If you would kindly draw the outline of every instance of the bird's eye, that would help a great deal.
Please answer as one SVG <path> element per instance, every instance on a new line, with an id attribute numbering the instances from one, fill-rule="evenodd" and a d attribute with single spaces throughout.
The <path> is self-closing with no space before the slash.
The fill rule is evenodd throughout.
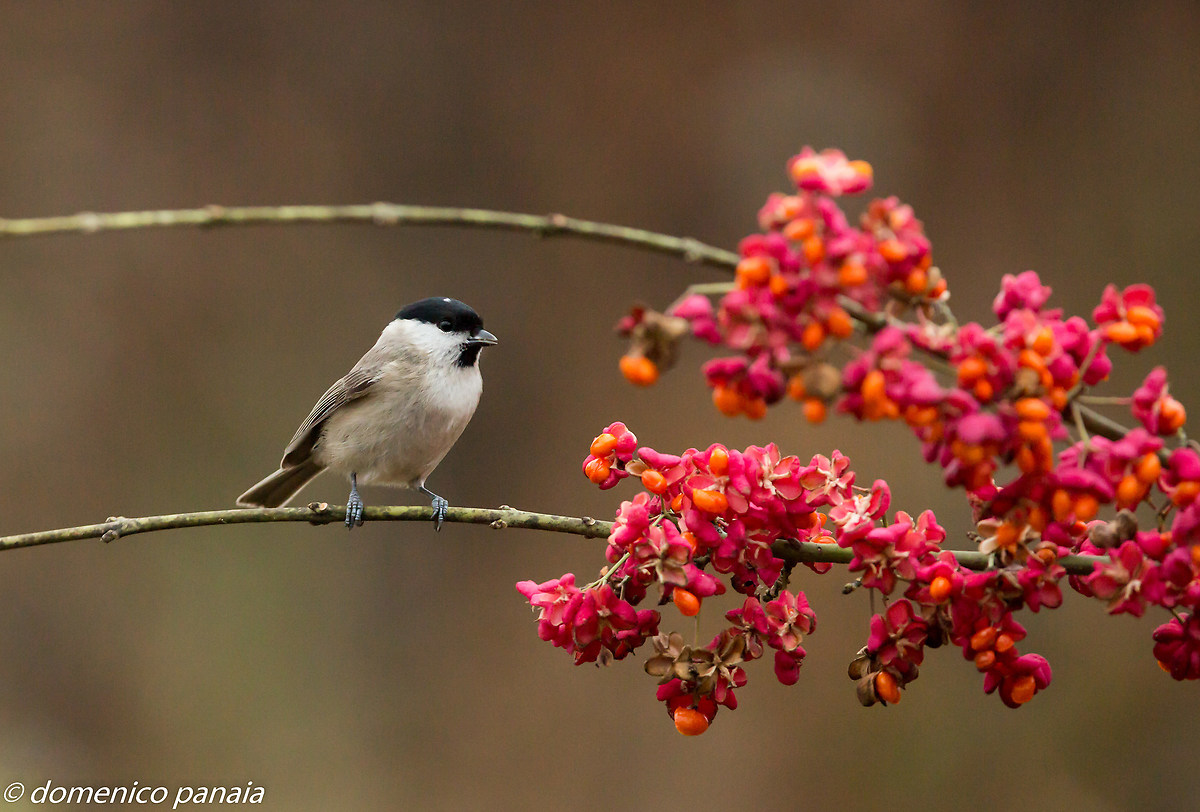
<path id="1" fill-rule="evenodd" d="M 444 319 L 438 323 L 438 327 L 441 331 L 446 332 L 451 332 L 453 326 L 450 320 Z"/>

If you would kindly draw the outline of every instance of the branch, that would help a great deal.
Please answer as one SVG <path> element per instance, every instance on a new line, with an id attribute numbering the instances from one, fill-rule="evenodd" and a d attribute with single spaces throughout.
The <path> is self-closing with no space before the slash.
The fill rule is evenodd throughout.
<path id="1" fill-rule="evenodd" d="M 125 536 L 179 528 L 272 522 L 304 522 L 317 525 L 345 522 L 345 507 L 313 501 L 304 507 L 234 509 L 160 515 L 138 518 L 112 517 L 104 523 L 0 537 L 0 551 L 68 541 L 98 538 L 107 543 Z M 587 517 L 573 517 L 524 511 L 503 506 L 497 509 L 451 507 L 444 521 L 471 524 L 486 524 L 496 529 L 515 528 L 540 530 L 578 535 L 590 538 L 608 538 L 614 523 Z M 849 563 L 854 552 L 829 544 L 780 540 L 772 548 L 774 554 L 788 563 Z M 432 511 L 429 507 L 406 506 L 366 507 L 365 519 L 371 521 L 432 521 Z M 1096 562 L 1108 560 L 1099 556 L 1071 555 L 1058 560 L 1071 574 L 1086 575 L 1091 573 Z M 992 565 L 987 555 L 971 551 L 952 551 L 959 563 L 971 570 L 986 570 Z"/>
<path id="2" fill-rule="evenodd" d="M 68 541 L 97 538 L 110 542 L 124 536 L 177 528 L 272 522 L 307 522 L 316 526 L 345 521 L 345 507 L 315 502 L 303 507 L 232 509 L 161 515 L 137 518 L 111 517 L 104 523 L 0 537 L 0 551 Z M 517 510 L 507 507 L 495 509 L 451 507 L 445 521 L 489 525 L 499 530 L 508 527 L 551 531 L 591 537 L 607 537 L 613 524 L 586 517 L 577 518 Z M 366 507 L 365 519 L 372 521 L 432 521 L 432 510 L 427 507 L 405 506 Z"/>
<path id="3" fill-rule="evenodd" d="M 630 245 L 679 256 L 689 262 L 732 268 L 738 261 L 737 254 L 685 237 L 679 237 L 628 227 L 573 218 L 560 214 L 538 215 L 470 208 L 415 206 L 379 202 L 371 204 L 341 205 L 304 205 L 269 207 L 229 207 L 214 205 L 193 209 L 100 213 L 86 212 L 68 216 L 38 218 L 0 219 L 0 238 L 72 233 L 89 234 L 105 231 L 157 227 L 292 224 L 305 223 L 359 223 L 383 226 L 408 225 L 464 226 L 517 231 L 531 231 L 541 236 L 553 236 L 564 233 L 599 241 Z"/>

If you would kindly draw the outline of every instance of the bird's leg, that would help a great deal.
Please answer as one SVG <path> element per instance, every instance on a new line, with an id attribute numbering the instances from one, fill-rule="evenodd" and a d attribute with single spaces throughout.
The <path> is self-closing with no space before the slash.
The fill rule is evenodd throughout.
<path id="1" fill-rule="evenodd" d="M 356 473 L 352 472 L 350 476 L 351 482 L 351 488 L 347 503 L 345 522 L 348 529 L 353 529 L 354 526 L 361 526 L 363 523 L 364 504 L 357 490 Z"/>
<path id="2" fill-rule="evenodd" d="M 448 512 L 448 504 L 447 500 L 429 490 L 423 484 L 418 488 L 422 493 L 431 498 L 431 505 L 433 512 L 433 519 L 435 523 L 435 530 L 440 531 Z"/>

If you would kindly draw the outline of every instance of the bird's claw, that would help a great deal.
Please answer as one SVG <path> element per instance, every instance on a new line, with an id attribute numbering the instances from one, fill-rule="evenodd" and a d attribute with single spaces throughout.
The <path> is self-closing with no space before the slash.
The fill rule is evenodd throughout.
<path id="1" fill-rule="evenodd" d="M 357 490 L 356 483 L 352 480 L 352 486 L 347 503 L 345 522 L 347 528 L 352 530 L 356 526 L 361 526 L 365 522 L 363 517 L 365 506 Z"/>
<path id="2" fill-rule="evenodd" d="M 432 500 L 433 521 L 435 522 L 435 530 L 439 532 L 448 514 L 448 502 L 445 498 L 435 495 Z"/>

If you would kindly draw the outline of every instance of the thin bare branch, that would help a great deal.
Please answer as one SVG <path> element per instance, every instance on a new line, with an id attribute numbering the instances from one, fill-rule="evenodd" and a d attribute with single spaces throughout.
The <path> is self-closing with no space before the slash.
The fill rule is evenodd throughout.
<path id="1" fill-rule="evenodd" d="M 685 237 L 677 237 L 641 229 L 579 219 L 560 214 L 538 215 L 470 208 L 419 206 L 379 202 L 370 204 L 332 205 L 259 206 L 249 207 L 212 205 L 194 209 L 102 213 L 86 212 L 73 215 L 38 218 L 0 219 L 0 238 L 72 233 L 83 234 L 142 228 L 173 227 L 212 227 L 234 225 L 279 225 L 309 223 L 359 223 L 383 226 L 410 225 L 434 225 L 476 227 L 506 230 L 530 231 L 542 236 L 565 234 L 601 241 L 630 245 L 679 256 L 685 261 L 731 268 L 738 260 L 737 254 Z"/>

